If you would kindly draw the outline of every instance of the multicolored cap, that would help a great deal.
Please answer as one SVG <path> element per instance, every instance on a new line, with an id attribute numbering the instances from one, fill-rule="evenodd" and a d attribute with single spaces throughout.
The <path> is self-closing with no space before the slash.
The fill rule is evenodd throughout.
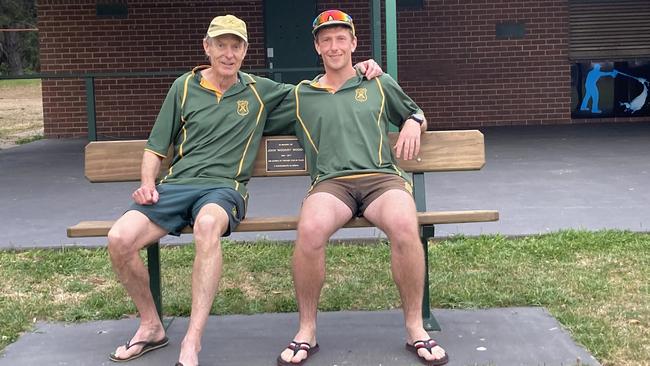
<path id="1" fill-rule="evenodd" d="M 318 30 L 323 27 L 327 26 L 336 25 L 341 25 L 346 26 L 351 28 L 353 36 L 355 33 L 355 28 L 353 22 L 352 17 L 346 13 L 340 10 L 333 9 L 324 11 L 317 16 L 314 20 L 312 26 L 312 34 L 315 36 Z"/>

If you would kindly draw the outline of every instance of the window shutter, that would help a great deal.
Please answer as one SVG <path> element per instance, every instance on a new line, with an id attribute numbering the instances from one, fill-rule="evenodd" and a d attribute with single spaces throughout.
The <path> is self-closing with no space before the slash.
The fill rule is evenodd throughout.
<path id="1" fill-rule="evenodd" d="M 585 60 L 604 59 L 611 60 L 650 57 L 650 0 L 623 0 L 615 1 L 593 0 L 569 0 L 570 26 L 569 57 L 573 60 Z"/>

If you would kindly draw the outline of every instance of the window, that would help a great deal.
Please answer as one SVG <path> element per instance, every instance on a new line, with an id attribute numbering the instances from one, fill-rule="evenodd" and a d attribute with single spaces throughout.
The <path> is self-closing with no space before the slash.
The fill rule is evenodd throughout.
<path id="1" fill-rule="evenodd" d="M 396 6 L 398 10 L 420 10 L 424 8 L 424 0 L 396 0 Z"/>
<path id="2" fill-rule="evenodd" d="M 128 8 L 126 0 L 97 0 L 96 5 L 96 16 L 99 18 L 111 18 L 126 19 L 128 16 Z"/>

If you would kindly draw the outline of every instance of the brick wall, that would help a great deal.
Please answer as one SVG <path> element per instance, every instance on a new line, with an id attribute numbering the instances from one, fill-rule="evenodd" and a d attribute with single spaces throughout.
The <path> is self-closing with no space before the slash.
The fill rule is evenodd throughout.
<path id="1" fill-rule="evenodd" d="M 134 0 L 128 1 L 128 19 L 102 19 L 96 17 L 96 0 L 39 0 L 38 5 L 38 24 L 41 48 L 41 64 L 43 73 L 69 72 L 78 74 L 92 72 L 154 72 L 169 71 L 177 75 L 207 61 L 202 48 L 202 39 L 212 18 L 216 15 L 230 13 L 247 20 L 249 28 L 250 47 L 244 68 L 264 68 L 263 1 L 194 1 Z M 167 91 L 175 76 L 154 76 L 139 78 L 99 78 L 95 79 L 97 133 L 102 138 L 146 137 Z M 47 79 L 43 81 L 43 103 L 46 137 L 51 138 L 87 136 L 86 100 L 84 79 Z"/>
<path id="2" fill-rule="evenodd" d="M 570 123 L 570 67 L 567 57 L 568 10 L 566 1 L 474 1 L 428 2 L 425 11 L 405 11 L 400 14 L 401 19 L 412 19 L 412 22 L 398 22 L 399 77 L 404 88 L 421 104 L 436 127 L 448 128 L 519 124 Z M 495 25 L 502 22 L 519 22 L 525 24 L 525 37 L 521 39 L 496 39 Z"/>
<path id="3" fill-rule="evenodd" d="M 566 1 L 449 0 L 425 1 L 424 9 L 398 11 L 398 67 L 400 84 L 424 110 L 433 129 L 475 127 L 501 125 L 526 125 L 631 121 L 648 121 L 648 117 L 589 120 L 571 120 L 570 67 L 568 56 L 568 9 Z M 65 72 L 172 71 L 180 73 L 206 61 L 202 51 L 201 40 L 212 16 L 231 12 L 247 21 L 251 43 L 243 68 L 264 68 L 263 0 L 200 1 L 128 0 L 129 19 L 98 19 L 95 14 L 95 0 L 39 0 L 38 5 L 42 72 Z M 97 130 L 101 138 L 146 137 L 173 76 L 137 78 L 96 79 Z M 45 133 L 48 138 L 86 136 L 86 119 L 84 79 L 50 79 L 43 82 Z M 371 56 L 369 0 L 338 1 L 320 0 L 317 9 L 342 7 L 354 17 L 360 44 L 354 56 L 355 63 Z M 525 24 L 525 37 L 521 39 L 496 39 L 495 25 L 503 22 L 517 22 Z"/>

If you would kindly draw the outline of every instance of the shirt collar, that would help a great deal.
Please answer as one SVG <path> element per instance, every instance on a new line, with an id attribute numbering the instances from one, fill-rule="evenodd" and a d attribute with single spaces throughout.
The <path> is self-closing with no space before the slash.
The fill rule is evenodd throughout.
<path id="1" fill-rule="evenodd" d="M 237 72 L 238 76 L 238 79 L 236 84 L 241 84 L 245 85 L 245 86 L 256 82 L 255 81 L 249 74 L 239 71 Z M 200 82 L 202 76 L 200 72 L 201 71 L 211 67 L 211 65 L 200 65 L 195 67 L 191 70 L 192 76 L 196 78 Z"/>
<path id="2" fill-rule="evenodd" d="M 356 75 L 347 80 L 339 90 L 343 90 L 349 88 L 355 87 L 362 83 L 365 77 L 358 69 L 355 69 Z M 319 74 L 308 84 L 314 88 L 327 90 L 331 92 L 331 88 L 324 86 L 320 85 L 320 80 L 325 74 Z"/>

